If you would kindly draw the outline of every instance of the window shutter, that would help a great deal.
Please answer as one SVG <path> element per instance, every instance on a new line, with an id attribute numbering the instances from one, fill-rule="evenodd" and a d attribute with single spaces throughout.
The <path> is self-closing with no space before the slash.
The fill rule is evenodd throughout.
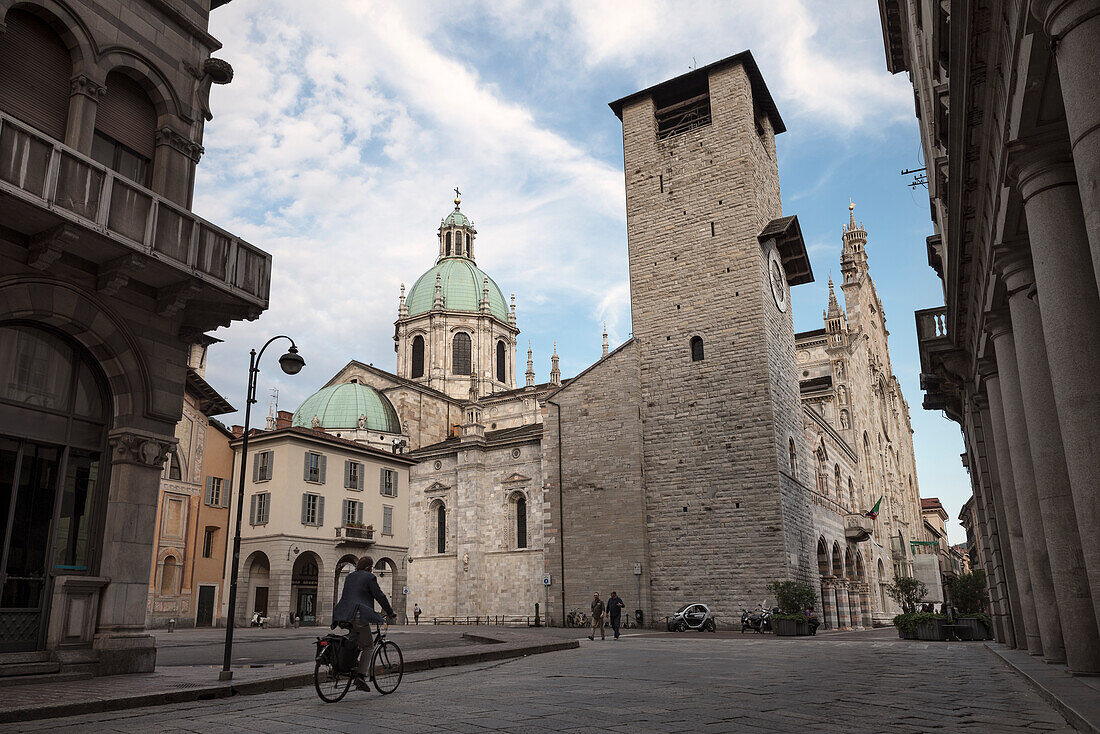
<path id="1" fill-rule="evenodd" d="M 319 482 L 324 484 L 326 480 L 326 476 L 327 458 L 325 455 L 320 455 L 319 460 Z"/>
<path id="2" fill-rule="evenodd" d="M 157 113 L 147 94 L 137 82 L 119 72 L 111 72 L 105 80 L 106 91 L 98 105 L 95 118 L 95 129 L 151 161 L 155 153 L 155 133 L 157 129 Z"/>
<path id="3" fill-rule="evenodd" d="M 258 524 L 256 515 L 257 509 L 257 501 L 258 497 L 255 494 L 250 497 L 250 508 L 249 521 L 252 526 Z"/>
<path id="4" fill-rule="evenodd" d="M 386 472 L 385 468 L 380 468 L 380 493 L 385 494 L 386 476 Z"/>
<path id="5" fill-rule="evenodd" d="M 263 493 L 262 498 L 262 503 L 260 515 L 261 524 L 265 524 L 269 522 L 270 508 L 270 493 Z"/>
<path id="6" fill-rule="evenodd" d="M 359 524 L 363 522 L 363 502 L 356 502 L 355 512 L 356 520 Z"/>
<path id="7" fill-rule="evenodd" d="M 205 503 L 208 505 L 214 505 L 213 487 L 214 482 L 212 477 L 206 477 L 205 498 Z"/>
<path id="8" fill-rule="evenodd" d="M 273 451 L 266 451 L 267 463 L 264 477 L 262 478 L 269 480 L 272 478 L 273 467 L 274 457 Z"/>
<path id="9" fill-rule="evenodd" d="M 344 480 L 344 488 L 350 488 L 351 475 L 350 477 L 352 463 L 349 459 L 345 461 Z"/>
<path id="10" fill-rule="evenodd" d="M 0 108 L 60 141 L 65 139 L 73 64 L 70 54 L 63 41 L 45 22 L 23 10 L 18 9 L 9 12 L 6 19 L 7 27 L 0 48 Z"/>
<path id="11" fill-rule="evenodd" d="M 393 497 L 397 497 L 398 494 L 399 472 L 393 471 L 392 475 L 393 483 Z"/>
<path id="12" fill-rule="evenodd" d="M 358 464 L 357 481 L 357 486 L 356 488 L 360 490 L 364 489 L 364 482 L 365 478 L 364 474 L 365 470 L 365 465 L 361 463 Z"/>
<path id="13" fill-rule="evenodd" d="M 310 452 L 306 451 L 304 454 L 304 466 L 303 479 L 307 482 L 310 478 L 309 474 L 310 466 Z"/>
<path id="14" fill-rule="evenodd" d="M 308 516 L 308 494 L 302 494 L 301 521 L 302 524 L 307 524 Z"/>
<path id="15" fill-rule="evenodd" d="M 319 527 L 323 526 L 324 522 L 324 496 L 318 496 L 317 502 L 316 525 Z"/>
<path id="16" fill-rule="evenodd" d="M 254 461 L 252 479 L 253 483 L 259 481 L 260 477 L 259 473 L 260 467 L 260 461 L 261 453 L 254 454 Z"/>

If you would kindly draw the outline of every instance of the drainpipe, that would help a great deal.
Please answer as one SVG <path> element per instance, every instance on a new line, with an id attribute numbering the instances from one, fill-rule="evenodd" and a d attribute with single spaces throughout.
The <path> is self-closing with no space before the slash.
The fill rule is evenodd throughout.
<path id="1" fill-rule="evenodd" d="M 564 548 L 564 505 L 563 494 L 564 478 L 563 474 L 561 417 L 562 407 L 557 403 L 551 400 L 546 400 L 549 404 L 554 405 L 557 409 L 558 473 L 559 483 L 559 537 L 561 580 L 561 602 L 562 626 L 565 627 L 566 621 L 565 569 Z"/>

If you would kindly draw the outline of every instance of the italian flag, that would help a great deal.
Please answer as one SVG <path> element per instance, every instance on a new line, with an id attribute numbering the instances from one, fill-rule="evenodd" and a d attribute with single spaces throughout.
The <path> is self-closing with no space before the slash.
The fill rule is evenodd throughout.
<path id="1" fill-rule="evenodd" d="M 875 519 L 879 513 L 881 502 L 883 497 L 881 495 L 880 497 L 872 509 L 865 513 L 865 516 L 870 518 Z"/>

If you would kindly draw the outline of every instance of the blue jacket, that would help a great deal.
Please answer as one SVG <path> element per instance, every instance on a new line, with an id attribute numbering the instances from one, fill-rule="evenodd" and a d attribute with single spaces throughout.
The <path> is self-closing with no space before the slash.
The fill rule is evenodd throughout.
<path id="1" fill-rule="evenodd" d="M 358 612 L 361 622 L 372 621 L 381 621 L 375 609 L 376 599 L 388 616 L 395 616 L 392 608 L 384 593 L 380 589 L 376 576 L 368 571 L 353 571 L 346 579 L 341 597 L 333 612 L 332 628 L 340 622 L 350 623 L 354 621 Z"/>
<path id="2" fill-rule="evenodd" d="M 625 603 L 623 602 L 621 597 L 615 596 L 608 599 L 606 603 L 606 607 L 609 615 L 612 617 L 619 617 L 623 608 L 625 607 Z"/>

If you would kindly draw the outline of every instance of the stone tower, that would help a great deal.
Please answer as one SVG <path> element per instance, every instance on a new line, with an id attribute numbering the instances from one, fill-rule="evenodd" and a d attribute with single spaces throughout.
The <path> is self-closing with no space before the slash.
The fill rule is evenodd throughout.
<path id="1" fill-rule="evenodd" d="M 632 320 L 640 368 L 643 467 L 653 609 L 673 609 L 688 598 L 710 600 L 727 615 L 766 597 L 765 583 L 773 579 L 808 579 L 812 570 L 809 505 L 795 479 L 809 460 L 798 456 L 802 426 L 789 286 L 813 280 L 796 217 L 782 217 L 774 135 L 786 130 L 750 52 L 744 52 L 629 96 L 610 105 L 623 124 Z"/>

